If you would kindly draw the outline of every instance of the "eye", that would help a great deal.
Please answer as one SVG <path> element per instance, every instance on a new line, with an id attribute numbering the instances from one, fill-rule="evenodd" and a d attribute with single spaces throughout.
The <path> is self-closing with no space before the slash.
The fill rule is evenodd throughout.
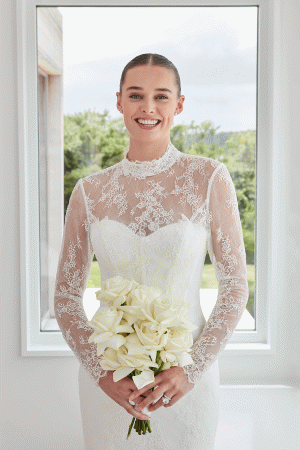
<path id="1" fill-rule="evenodd" d="M 156 98 L 165 99 L 166 99 L 168 98 L 164 95 L 160 95 Z"/>
<path id="2" fill-rule="evenodd" d="M 129 96 L 131 97 L 129 98 L 136 98 L 141 96 L 138 94 L 133 94 Z"/>

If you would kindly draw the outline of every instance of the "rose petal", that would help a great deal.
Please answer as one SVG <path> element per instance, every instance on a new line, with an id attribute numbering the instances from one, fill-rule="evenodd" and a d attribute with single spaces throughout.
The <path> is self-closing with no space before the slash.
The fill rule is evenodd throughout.
<path id="1" fill-rule="evenodd" d="M 106 346 L 111 348 L 115 350 L 117 350 L 123 345 L 126 343 L 126 339 L 124 336 L 117 334 L 116 334 L 112 336 L 105 342 Z"/>
<path id="2" fill-rule="evenodd" d="M 195 364 L 191 356 L 186 352 L 185 352 L 180 355 L 177 356 L 178 365 L 182 367 L 187 365 L 191 365 Z"/>
<path id="3" fill-rule="evenodd" d="M 112 335 L 112 333 L 110 332 L 100 333 L 94 332 L 90 337 L 88 341 L 89 343 L 93 342 L 95 343 L 99 343 L 107 341 Z"/>
<path id="4" fill-rule="evenodd" d="M 113 378 L 114 382 L 116 382 L 122 379 L 128 375 L 133 371 L 133 368 L 131 367 L 119 367 L 119 368 L 115 370 L 113 374 Z"/>
<path id="5" fill-rule="evenodd" d="M 154 372 L 151 370 L 144 370 L 142 373 L 136 376 L 133 376 L 132 379 L 134 382 L 138 390 L 149 384 L 153 382 L 154 382 Z"/>

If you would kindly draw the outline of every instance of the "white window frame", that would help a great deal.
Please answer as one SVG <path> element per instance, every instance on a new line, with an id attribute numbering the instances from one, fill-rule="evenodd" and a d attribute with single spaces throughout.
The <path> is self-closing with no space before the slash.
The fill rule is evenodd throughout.
<path id="1" fill-rule="evenodd" d="M 21 293 L 22 317 L 22 356 L 69 356 L 73 354 L 65 342 L 60 332 L 40 331 L 40 279 L 39 252 L 38 151 L 37 78 L 36 43 L 36 6 L 43 6 L 157 6 L 258 6 L 257 109 L 257 131 L 256 212 L 255 267 L 256 327 L 256 331 L 235 331 L 230 341 L 219 357 L 227 377 L 237 377 L 237 373 L 246 376 L 248 363 L 253 365 L 253 358 L 259 358 L 275 354 L 276 340 L 277 304 L 283 295 L 284 281 L 280 275 L 285 265 L 285 212 L 286 208 L 285 195 L 285 179 L 284 160 L 278 140 L 280 133 L 276 125 L 276 118 L 280 107 L 278 98 L 280 89 L 276 82 L 276 66 L 274 46 L 276 43 L 274 29 L 276 1 L 266 0 L 209 0 L 183 1 L 115 0 L 106 1 L 96 0 L 17 0 L 18 42 L 18 111 L 19 135 L 20 227 Z"/>

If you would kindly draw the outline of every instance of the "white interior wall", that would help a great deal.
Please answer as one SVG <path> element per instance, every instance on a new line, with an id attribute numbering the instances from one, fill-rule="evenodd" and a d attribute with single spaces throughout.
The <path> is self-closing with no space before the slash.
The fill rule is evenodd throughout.
<path id="1" fill-rule="evenodd" d="M 0 90 L 1 134 L 0 161 L 1 175 L 0 180 L 1 232 L 1 366 L 1 450 L 83 450 L 83 445 L 77 388 L 77 361 L 73 357 L 55 358 L 21 358 L 20 315 L 19 203 L 17 113 L 17 52 L 16 29 L 16 0 L 0 1 Z M 300 97 L 300 5 L 297 0 L 273 0 L 277 7 L 277 55 L 280 81 L 282 122 L 277 126 L 282 127 L 282 151 L 286 157 L 287 175 L 287 243 L 286 254 L 287 266 L 283 275 L 286 280 L 286 292 L 280 303 L 278 323 L 278 345 L 276 359 L 270 359 L 270 364 L 263 366 L 266 373 L 266 383 L 276 380 L 284 386 L 225 386 L 221 388 L 221 408 L 216 450 L 298 450 L 300 440 L 300 396 L 299 392 L 300 366 L 300 329 L 299 325 L 300 309 L 299 279 L 300 267 L 300 179 L 299 175 L 300 163 L 300 115 L 299 111 Z"/>

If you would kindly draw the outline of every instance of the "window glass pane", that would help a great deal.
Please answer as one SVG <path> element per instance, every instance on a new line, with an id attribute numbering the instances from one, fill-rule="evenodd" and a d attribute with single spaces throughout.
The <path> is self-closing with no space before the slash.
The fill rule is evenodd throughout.
<path id="1" fill-rule="evenodd" d="M 102 7 L 80 7 L 38 8 L 38 27 L 39 67 L 43 72 L 39 77 L 40 174 L 41 290 L 41 314 L 42 328 L 55 328 L 52 304 L 54 281 L 62 234 L 63 220 L 71 192 L 78 179 L 114 164 L 123 158 L 123 150 L 129 139 L 123 120 L 116 107 L 116 93 L 119 89 L 119 78 L 126 63 L 138 54 L 150 52 L 164 55 L 176 65 L 181 76 L 182 92 L 186 97 L 183 113 L 175 117 L 171 135 L 172 142 L 181 151 L 217 159 L 225 163 L 234 181 L 238 200 L 246 250 L 250 295 L 247 309 L 237 329 L 255 329 L 254 269 L 255 259 L 255 211 L 257 62 L 257 6 L 227 7 Z M 207 319 L 217 297 L 217 281 L 207 254 L 201 288 L 201 302 L 204 314 Z M 90 317 L 99 304 L 94 299 L 94 291 L 100 287 L 101 279 L 98 263 L 94 257 L 84 301 L 87 313 Z M 44 74 L 48 77 L 46 89 Z M 65 136 L 62 143 L 58 137 Z M 145 25 L 145 13 L 148 19 Z"/>

